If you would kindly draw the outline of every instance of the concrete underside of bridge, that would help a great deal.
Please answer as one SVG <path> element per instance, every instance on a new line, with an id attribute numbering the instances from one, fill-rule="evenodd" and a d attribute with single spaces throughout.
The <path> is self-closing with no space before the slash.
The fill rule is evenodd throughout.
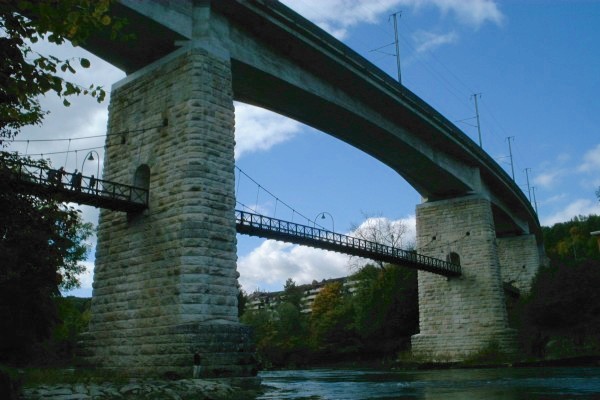
<path id="1" fill-rule="evenodd" d="M 422 194 L 425 202 L 417 207 L 418 252 L 437 258 L 460 258 L 464 276 L 450 279 L 423 272 L 419 272 L 420 333 L 413 338 L 413 352 L 428 360 L 462 360 L 494 342 L 507 351 L 514 351 L 514 333 L 508 329 L 502 284 L 511 280 L 526 291 L 539 264 L 539 224 L 524 196 L 503 170 L 454 126 L 398 84 L 383 77 L 357 55 L 338 55 L 349 50 L 277 2 L 221 0 L 217 1 L 142 2 L 122 1 L 133 21 L 152 21 L 162 38 L 149 47 L 150 35 L 130 48 L 94 47 L 101 54 L 118 53 L 114 59 L 131 74 L 112 89 L 104 169 L 105 180 L 145 185 L 150 191 L 148 211 L 127 214 L 103 210 L 100 217 L 90 329 L 85 340 L 85 359 L 94 365 L 141 375 L 161 375 L 169 373 L 191 377 L 194 352 L 201 352 L 205 376 L 250 377 L 257 373 L 249 331 L 238 322 L 234 172 L 234 99 L 259 105 L 301 121 L 354 145 L 393 168 Z M 183 39 L 178 49 L 171 41 Z"/>

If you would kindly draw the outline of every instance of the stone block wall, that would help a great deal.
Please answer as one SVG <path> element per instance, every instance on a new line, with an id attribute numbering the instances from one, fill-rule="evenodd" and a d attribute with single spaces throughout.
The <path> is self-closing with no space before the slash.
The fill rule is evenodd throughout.
<path id="1" fill-rule="evenodd" d="M 193 355 L 197 350 L 202 356 L 206 376 L 247 376 L 255 373 L 249 331 L 238 323 L 234 173 L 234 113 L 229 60 L 220 59 L 201 49 L 181 50 L 129 77 L 112 89 L 104 169 L 104 179 L 133 184 L 147 184 L 150 191 L 148 209 L 138 215 L 103 210 L 100 215 L 90 328 L 86 338 L 86 361 L 95 365 L 142 375 L 157 375 L 172 373 L 191 377 Z M 145 169 L 147 182 L 140 179 Z"/>
<path id="2" fill-rule="evenodd" d="M 497 239 L 498 249 L 498 255 L 501 268 L 502 281 L 510 283 L 520 291 L 522 296 L 530 291 L 533 279 L 541 265 L 540 252 L 535 235 L 520 235 L 522 236 L 503 237 Z"/>
<path id="3" fill-rule="evenodd" d="M 469 357 L 494 342 L 507 352 L 515 349 L 515 333 L 508 328 L 508 324 L 496 245 L 495 230 L 490 202 L 486 199 L 476 196 L 469 196 L 454 199 L 424 203 L 417 206 L 417 252 L 434 258 L 460 260 L 463 276 L 456 278 L 448 278 L 419 270 L 418 282 L 419 298 L 420 333 L 412 337 L 412 351 L 415 356 L 434 361 L 459 361 Z"/>

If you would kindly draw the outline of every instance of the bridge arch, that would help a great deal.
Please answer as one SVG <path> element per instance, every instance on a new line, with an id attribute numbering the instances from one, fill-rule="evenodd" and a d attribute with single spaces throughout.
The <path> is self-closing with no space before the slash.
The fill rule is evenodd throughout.
<path id="1" fill-rule="evenodd" d="M 447 254 L 446 261 L 460 266 L 461 264 L 460 259 L 460 255 L 457 253 L 453 251 L 452 251 Z"/>
<path id="2" fill-rule="evenodd" d="M 150 190 L 150 167 L 146 164 L 140 164 L 135 171 L 133 179 L 133 186 L 146 190 Z"/>

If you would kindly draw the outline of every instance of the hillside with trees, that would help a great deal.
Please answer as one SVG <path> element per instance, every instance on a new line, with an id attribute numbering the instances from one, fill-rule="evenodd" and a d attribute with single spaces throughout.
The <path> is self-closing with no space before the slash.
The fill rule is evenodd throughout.
<path id="1" fill-rule="evenodd" d="M 416 271 L 387 264 L 384 269 L 368 264 L 351 277 L 357 283 L 352 293 L 338 281 L 326 284 L 314 299 L 311 313 L 302 313 L 302 293 L 292 280 L 287 281 L 282 299 L 273 309 L 246 310 L 240 319 L 255 328 L 257 350 L 260 361 L 267 367 L 299 366 L 312 364 L 345 361 L 368 361 L 392 357 L 402 350 L 406 350 L 410 337 L 418 330 L 417 277 Z"/>

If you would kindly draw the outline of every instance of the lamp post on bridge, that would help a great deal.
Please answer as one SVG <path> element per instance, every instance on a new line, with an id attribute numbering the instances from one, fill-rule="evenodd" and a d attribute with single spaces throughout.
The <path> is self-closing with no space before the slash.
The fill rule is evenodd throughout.
<path id="1" fill-rule="evenodd" d="M 100 157 L 97 151 L 93 150 L 90 150 L 84 157 L 81 168 L 81 172 L 83 175 L 84 168 L 83 170 L 86 161 L 94 161 L 94 157 L 93 155 L 95 152 L 97 159 L 97 174 L 95 175 L 95 179 L 92 181 L 90 178 L 90 190 L 94 190 L 95 188 L 91 186 L 95 186 L 97 181 L 99 177 Z"/>
<path id="2" fill-rule="evenodd" d="M 315 228 L 316 226 L 316 221 L 319 216 L 321 216 L 321 219 L 326 219 L 326 215 L 327 215 L 331 218 L 332 222 L 332 232 L 335 232 L 335 226 L 333 216 L 329 213 L 324 211 L 317 214 L 313 222 Z"/>

